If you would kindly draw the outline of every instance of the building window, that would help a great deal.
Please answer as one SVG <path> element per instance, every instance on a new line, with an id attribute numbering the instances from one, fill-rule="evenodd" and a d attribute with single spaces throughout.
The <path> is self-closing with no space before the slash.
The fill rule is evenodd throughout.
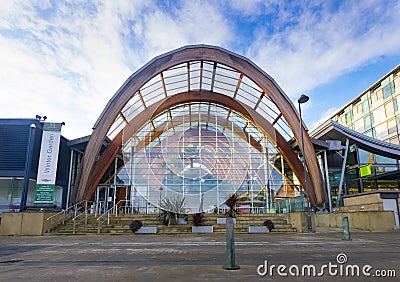
<path id="1" fill-rule="evenodd" d="M 390 84 L 387 85 L 382 88 L 382 89 L 384 100 L 385 100 L 391 97 L 391 91 Z"/>
<path id="2" fill-rule="evenodd" d="M 362 110 L 363 114 L 369 113 L 369 106 L 368 99 L 366 99 L 362 101 Z"/>
<path id="3" fill-rule="evenodd" d="M 351 113 L 352 112 L 347 112 L 345 115 L 346 125 L 348 125 L 352 122 Z"/>
<path id="4" fill-rule="evenodd" d="M 366 131 L 372 128 L 373 124 L 373 117 L 372 112 L 371 114 L 364 117 L 364 130 L 366 130 Z"/>
<path id="5" fill-rule="evenodd" d="M 366 135 L 372 138 L 376 138 L 375 129 L 371 129 L 367 131 L 366 130 L 365 135 Z"/>

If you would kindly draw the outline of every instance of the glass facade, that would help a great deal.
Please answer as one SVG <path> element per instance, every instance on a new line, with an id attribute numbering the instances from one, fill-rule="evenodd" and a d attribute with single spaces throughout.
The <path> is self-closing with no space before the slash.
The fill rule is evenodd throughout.
<path id="1" fill-rule="evenodd" d="M 19 211 L 21 201 L 23 185 L 24 180 L 23 177 L 0 177 L 0 217 L 2 212 L 8 212 Z M 27 198 L 26 206 L 31 207 L 35 206 L 34 202 L 36 190 L 36 180 L 30 178 L 29 184 Z M 59 186 L 55 186 L 54 197 L 54 206 L 62 208 L 63 192 L 63 188 Z"/>
<path id="2" fill-rule="evenodd" d="M 346 127 L 370 137 L 379 140 L 394 144 L 399 145 L 400 129 L 400 114 L 398 110 L 398 100 L 400 96 L 400 68 L 398 67 L 389 73 L 377 83 L 358 97 L 351 103 L 346 106 L 335 115 L 331 119 Z M 398 172 L 400 168 L 399 163 L 399 156 L 394 156 L 391 158 L 360 148 L 361 144 L 357 144 L 353 139 L 352 143 L 349 147 L 344 174 L 341 195 L 354 194 L 379 190 L 399 190 L 399 179 Z M 331 189 L 332 198 L 335 204 L 338 194 L 341 177 L 341 169 L 342 159 L 331 160 L 329 171 L 329 182 Z M 338 155 L 344 156 L 344 148 Z"/>
<path id="3" fill-rule="evenodd" d="M 400 129 L 399 124 L 400 113 L 398 111 L 398 100 L 400 96 L 400 76 L 398 71 L 389 74 L 377 85 L 365 92 L 355 101 L 351 104 L 347 105 L 344 109 L 332 118 L 335 121 L 345 126 L 368 136 L 384 141 L 395 144 L 399 144 Z"/>
<path id="4" fill-rule="evenodd" d="M 135 212 L 144 213 L 158 213 L 160 203 L 164 198 L 174 199 L 182 197 L 186 200 L 184 206 L 186 213 L 212 212 L 226 208 L 224 203 L 228 196 L 234 193 L 240 193 L 239 209 L 243 212 L 260 213 L 275 212 L 277 200 L 283 200 L 282 205 L 286 205 L 284 200 L 290 195 L 283 193 L 277 194 L 283 186 L 288 186 L 292 193 L 291 197 L 300 196 L 299 188 L 289 167 L 268 137 L 246 118 L 233 110 L 219 105 L 207 102 L 183 104 L 167 110 L 148 122 L 125 143 L 122 150 L 124 164 L 118 174 L 118 186 L 130 187 L 125 194 L 126 200 Z M 290 205 L 292 209 L 303 210 L 305 197 L 300 197 Z M 288 212 L 288 208 L 280 210 Z"/>

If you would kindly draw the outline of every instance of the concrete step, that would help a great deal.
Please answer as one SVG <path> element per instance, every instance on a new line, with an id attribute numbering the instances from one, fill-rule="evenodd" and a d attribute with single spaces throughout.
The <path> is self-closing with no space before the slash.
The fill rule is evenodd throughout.
<path id="1" fill-rule="evenodd" d="M 152 214 L 148 215 L 142 214 L 118 214 L 117 216 L 111 215 L 109 220 L 110 224 L 107 224 L 107 218 L 103 217 L 101 220 L 101 234 L 124 234 L 131 233 L 129 226 L 133 220 L 141 220 L 144 226 L 157 226 L 157 234 L 180 234 L 191 233 L 191 215 L 188 216 L 188 224 L 169 226 L 161 225 L 158 219 L 158 214 Z M 271 232 L 296 232 L 296 229 L 279 215 L 277 214 L 244 214 L 236 216 L 235 232 L 240 233 L 248 233 L 246 228 L 250 225 L 263 225 L 263 222 L 268 219 L 274 223 L 275 228 Z M 81 220 L 76 223 L 75 234 L 97 234 L 98 230 L 98 219 L 92 214 L 87 217 L 87 226 L 84 225 L 85 220 Z M 225 216 L 221 214 L 205 214 L 205 225 L 212 225 L 215 233 L 226 233 L 226 228 L 225 224 L 217 224 L 217 218 L 222 218 Z M 73 232 L 73 220 L 67 220 L 64 225 L 60 225 L 53 229 L 50 234 L 65 235 L 71 235 Z"/>

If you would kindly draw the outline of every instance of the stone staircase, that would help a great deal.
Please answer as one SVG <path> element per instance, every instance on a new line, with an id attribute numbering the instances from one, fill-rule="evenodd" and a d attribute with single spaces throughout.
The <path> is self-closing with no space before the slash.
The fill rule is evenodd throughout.
<path id="1" fill-rule="evenodd" d="M 191 217 L 189 214 L 188 219 L 188 224 L 182 224 L 166 226 L 160 224 L 157 214 L 118 214 L 118 216 L 112 215 L 110 217 L 110 224 L 107 224 L 107 220 L 101 224 L 100 230 L 100 234 L 132 234 L 129 225 L 134 220 L 141 220 L 144 226 L 157 226 L 157 234 L 185 234 L 192 233 L 192 225 L 190 221 Z M 262 226 L 264 221 L 268 219 L 274 223 L 275 228 L 271 232 L 296 232 L 296 228 L 294 227 L 278 214 L 241 214 L 236 217 L 235 233 L 248 233 L 247 227 L 251 225 Z M 84 223 L 84 220 L 76 224 L 75 231 L 75 235 L 98 234 L 98 220 L 92 215 L 88 215 L 87 224 Z M 224 218 L 224 215 L 212 214 L 206 214 L 204 225 L 212 225 L 214 233 L 226 233 L 226 228 L 225 224 L 217 224 L 217 218 Z M 68 220 L 63 224 L 53 228 L 49 234 L 58 235 L 73 235 L 73 220 Z"/>

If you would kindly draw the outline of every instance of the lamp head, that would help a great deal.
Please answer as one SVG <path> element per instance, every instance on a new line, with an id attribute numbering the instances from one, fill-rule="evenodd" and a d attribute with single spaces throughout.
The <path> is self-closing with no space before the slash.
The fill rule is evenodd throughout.
<path id="1" fill-rule="evenodd" d="M 303 94 L 299 97 L 298 102 L 299 104 L 306 103 L 308 100 L 309 102 L 309 97 L 307 95 Z"/>

